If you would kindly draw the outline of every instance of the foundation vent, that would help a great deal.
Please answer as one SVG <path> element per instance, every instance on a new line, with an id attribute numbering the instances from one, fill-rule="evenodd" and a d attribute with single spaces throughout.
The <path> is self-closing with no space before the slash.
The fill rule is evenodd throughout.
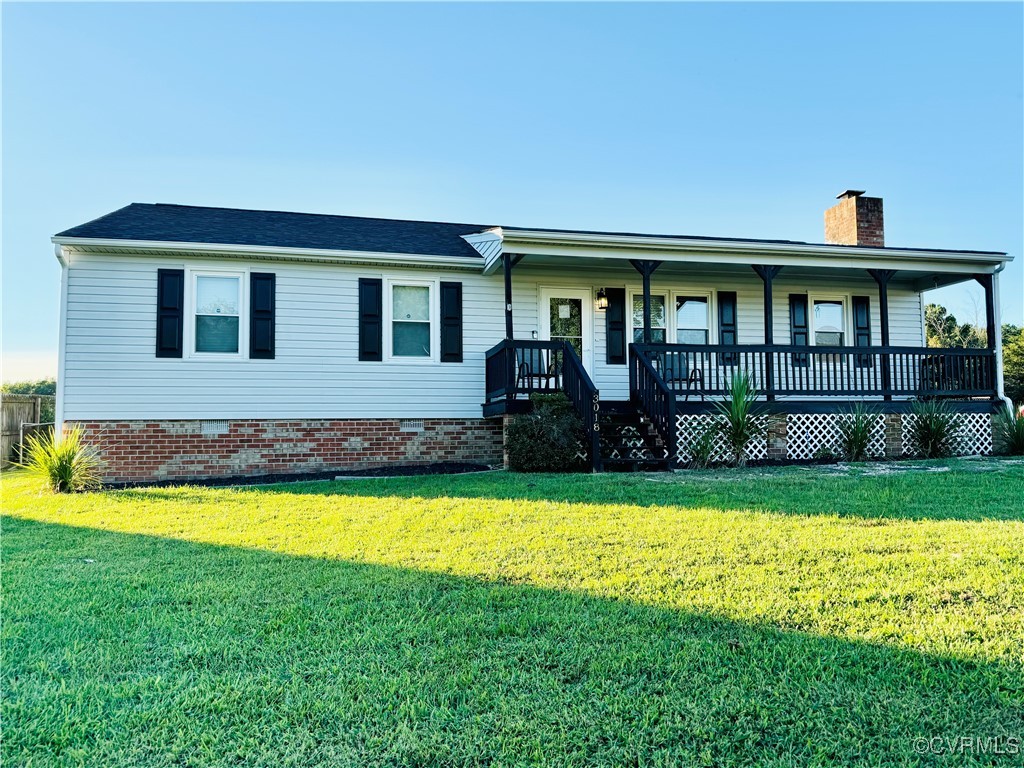
<path id="1" fill-rule="evenodd" d="M 420 432 L 424 431 L 424 421 L 420 419 L 401 419 L 399 422 L 399 430 L 405 432 Z"/>

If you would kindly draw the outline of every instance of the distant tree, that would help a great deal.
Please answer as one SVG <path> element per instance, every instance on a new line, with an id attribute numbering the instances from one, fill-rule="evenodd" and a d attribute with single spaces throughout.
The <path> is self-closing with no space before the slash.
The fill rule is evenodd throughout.
<path id="1" fill-rule="evenodd" d="M 56 395 L 56 380 L 51 378 L 32 381 L 12 382 L 0 384 L 0 392 L 12 394 L 47 395 Z M 41 405 L 40 421 L 44 423 L 53 422 L 55 417 L 53 400 L 44 400 Z"/>
<path id="2" fill-rule="evenodd" d="M 1001 327 L 1002 335 L 1002 346 L 1004 381 L 1005 394 L 1019 407 L 1024 403 L 1024 329 L 1015 325 L 1005 324 Z"/>
<path id="3" fill-rule="evenodd" d="M 931 347 L 954 348 L 984 348 L 986 344 L 986 332 L 969 323 L 959 324 L 955 316 L 948 312 L 945 307 L 935 304 L 928 304 L 925 308 L 925 318 L 927 345 Z"/>
<path id="4" fill-rule="evenodd" d="M 24 394 L 55 395 L 56 391 L 56 380 L 51 378 L 32 381 L 12 382 L 0 384 L 0 391 L 12 394 Z"/>

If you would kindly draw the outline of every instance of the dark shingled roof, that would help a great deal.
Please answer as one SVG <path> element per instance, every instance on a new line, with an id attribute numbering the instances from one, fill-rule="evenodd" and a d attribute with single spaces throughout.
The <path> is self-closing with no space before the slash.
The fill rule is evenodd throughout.
<path id="1" fill-rule="evenodd" d="M 148 204 L 134 203 L 92 221 L 61 232 L 56 237 L 67 237 L 258 246 L 306 249 L 338 250 L 480 258 L 480 254 L 460 236 L 481 232 L 493 226 L 241 209 L 201 207 L 170 204 Z M 714 237 L 548 229 L 536 231 L 574 235 L 600 235 L 721 241 L 752 244 L 821 245 L 840 251 L 858 246 L 807 243 L 801 241 Z M 890 247 L 886 250 L 1006 255 L 1000 252 Z M 504 227 L 506 234 L 529 231 L 523 228 Z"/>
<path id="2" fill-rule="evenodd" d="M 480 258 L 480 254 L 460 236 L 488 229 L 486 225 L 427 222 L 285 212 L 201 207 L 169 204 L 148 204 L 134 203 L 109 214 L 59 233 L 58 237 L 229 244 L 308 249 L 345 250 Z"/>

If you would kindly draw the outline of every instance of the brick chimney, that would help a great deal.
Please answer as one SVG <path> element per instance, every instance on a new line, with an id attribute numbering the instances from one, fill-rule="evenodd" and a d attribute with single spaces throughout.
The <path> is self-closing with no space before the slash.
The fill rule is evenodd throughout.
<path id="1" fill-rule="evenodd" d="M 863 197 L 864 190 L 847 190 L 836 197 L 840 201 L 825 212 L 825 243 L 838 244 L 872 247 L 884 247 L 883 202 L 881 198 Z"/>

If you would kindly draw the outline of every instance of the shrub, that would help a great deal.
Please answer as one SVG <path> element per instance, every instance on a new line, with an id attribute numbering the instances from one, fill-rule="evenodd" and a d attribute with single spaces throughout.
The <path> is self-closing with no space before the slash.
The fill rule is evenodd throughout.
<path id="1" fill-rule="evenodd" d="M 530 413 L 518 415 L 511 419 L 506 429 L 505 442 L 510 468 L 515 471 L 526 472 L 573 472 L 586 470 L 589 466 L 586 460 L 580 456 L 582 446 L 586 445 L 585 435 L 582 423 L 566 396 L 560 393 L 551 395 L 532 394 L 530 398 L 534 410 Z"/>
<path id="2" fill-rule="evenodd" d="M 996 447 L 1001 453 L 1009 455 L 1024 455 L 1024 407 L 1015 415 L 1010 408 L 1006 408 L 993 418 L 993 428 L 996 439 Z"/>
<path id="3" fill-rule="evenodd" d="M 758 392 L 752 381 L 746 372 L 738 371 L 733 374 L 730 384 L 729 393 L 725 401 L 714 403 L 718 418 L 715 429 L 725 441 L 731 453 L 736 466 L 745 466 L 747 459 L 747 452 L 752 441 L 766 436 L 774 420 L 757 401 Z"/>
<path id="4" fill-rule="evenodd" d="M 834 462 L 841 458 L 832 447 L 825 445 L 821 445 L 814 453 L 812 458 L 815 460 L 827 462 Z"/>
<path id="5" fill-rule="evenodd" d="M 84 443 L 82 430 L 77 426 L 64 433 L 63 439 L 56 442 L 52 428 L 41 437 L 30 436 L 26 439 L 21 466 L 44 481 L 51 491 L 58 493 L 74 492 L 99 487 L 102 462 L 94 448 Z"/>
<path id="6" fill-rule="evenodd" d="M 869 458 L 868 449 L 875 429 L 882 416 L 875 410 L 861 403 L 857 403 L 852 410 L 842 416 L 838 421 L 838 429 L 840 437 L 840 449 L 845 460 L 857 462 L 864 461 Z"/>
<path id="7" fill-rule="evenodd" d="M 925 458 L 946 458 L 955 454 L 960 442 L 961 426 L 960 421 L 944 401 L 931 400 L 913 402 L 912 411 L 915 417 L 911 423 L 910 437 L 912 449 L 915 455 Z"/>
<path id="8" fill-rule="evenodd" d="M 697 435 L 691 442 L 688 447 L 691 458 L 689 462 L 690 467 L 696 469 L 707 469 L 711 464 L 714 451 L 717 432 L 714 426 L 709 426 Z"/>

